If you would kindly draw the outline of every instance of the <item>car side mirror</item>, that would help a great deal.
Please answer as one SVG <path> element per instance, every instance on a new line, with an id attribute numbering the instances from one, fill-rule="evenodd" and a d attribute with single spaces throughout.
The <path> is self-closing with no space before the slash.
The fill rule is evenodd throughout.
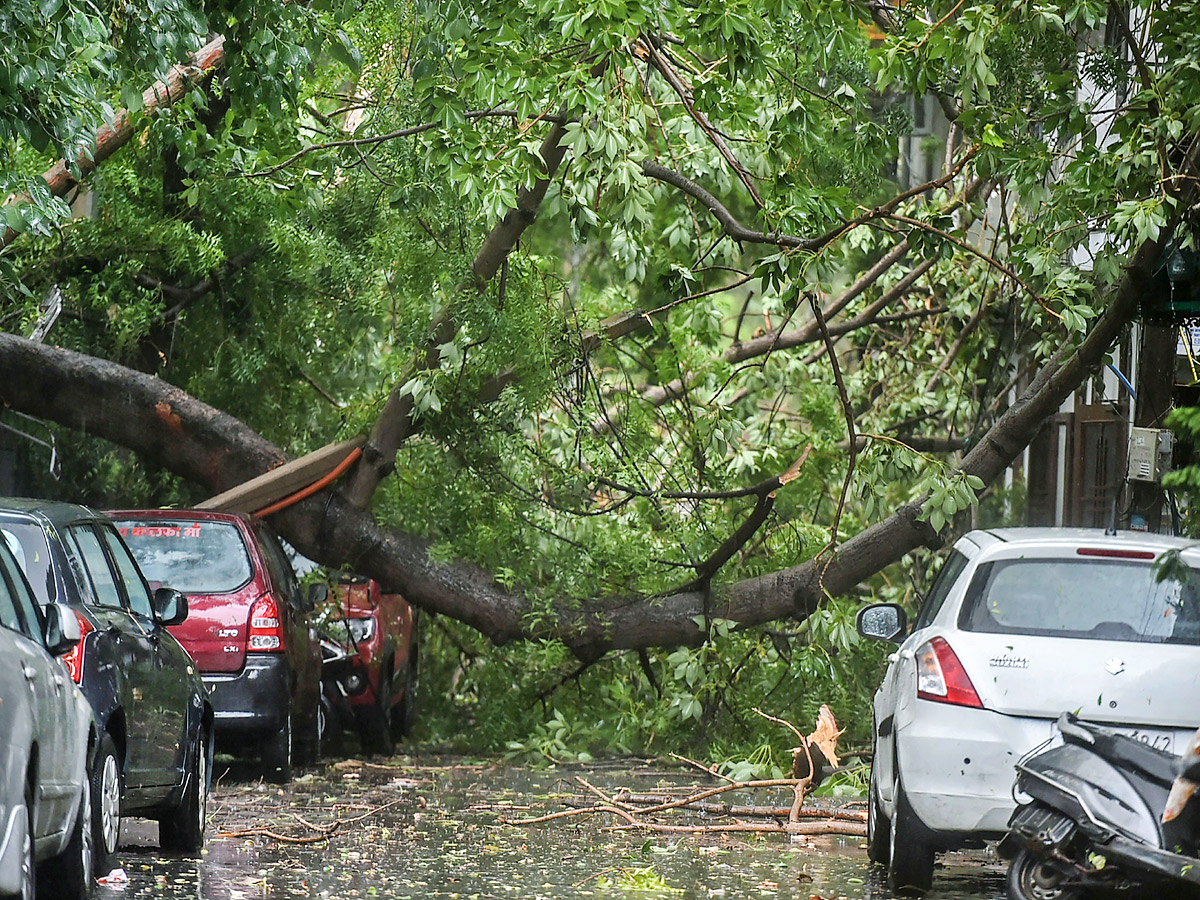
<path id="1" fill-rule="evenodd" d="M 904 610 L 899 604 L 892 603 L 871 604 L 860 610 L 856 618 L 856 626 L 858 633 L 864 637 L 900 644 L 907 633 L 907 616 Z"/>
<path id="2" fill-rule="evenodd" d="M 166 626 L 179 624 L 187 618 L 189 610 L 186 595 L 179 591 L 168 587 L 160 587 L 154 591 L 152 599 L 152 606 L 155 618 L 160 624 Z"/>
<path id="3" fill-rule="evenodd" d="M 324 603 L 329 598 L 329 588 L 324 582 L 314 582 L 308 585 L 307 592 L 305 596 L 304 606 L 305 611 L 311 611 L 319 605 Z"/>
<path id="4" fill-rule="evenodd" d="M 81 641 L 82 635 L 79 620 L 73 610 L 66 606 L 58 603 L 50 603 L 44 609 L 43 642 L 49 654 L 53 656 L 61 656 L 67 653 Z"/>

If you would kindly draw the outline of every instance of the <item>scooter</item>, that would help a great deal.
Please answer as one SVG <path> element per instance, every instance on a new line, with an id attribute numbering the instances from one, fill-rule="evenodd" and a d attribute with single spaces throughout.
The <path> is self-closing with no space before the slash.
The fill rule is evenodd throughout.
<path id="1" fill-rule="evenodd" d="M 1015 809 L 999 852 L 1010 859 L 1007 882 L 1009 900 L 1069 900 L 1097 893 L 1121 893 L 1131 897 L 1200 897 L 1200 803 L 1190 802 L 1200 778 L 1200 730 L 1189 744 L 1182 759 L 1127 736 L 1064 712 L 1057 724 L 1063 744 L 1032 752 L 1017 763 L 1016 791 L 1032 799 Z"/>

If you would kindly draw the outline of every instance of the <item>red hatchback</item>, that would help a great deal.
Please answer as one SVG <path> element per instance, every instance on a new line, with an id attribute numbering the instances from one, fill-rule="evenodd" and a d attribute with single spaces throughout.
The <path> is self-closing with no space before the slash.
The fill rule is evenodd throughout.
<path id="1" fill-rule="evenodd" d="M 191 510 L 122 510 L 109 513 L 151 584 L 164 583 L 188 595 L 188 619 L 169 629 L 192 656 L 211 695 L 217 745 L 233 752 L 259 752 L 268 779 L 286 781 L 291 777 L 293 761 L 313 762 L 319 753 L 318 707 L 320 702 L 321 654 L 309 620 L 313 600 L 305 595 L 277 538 L 261 521 L 243 515 Z"/>

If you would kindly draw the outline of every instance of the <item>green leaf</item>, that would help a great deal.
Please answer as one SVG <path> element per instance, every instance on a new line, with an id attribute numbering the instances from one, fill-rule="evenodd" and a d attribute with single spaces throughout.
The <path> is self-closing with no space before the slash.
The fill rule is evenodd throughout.
<path id="1" fill-rule="evenodd" d="M 332 57 L 352 70 L 356 75 L 362 71 L 362 56 L 349 37 L 343 30 L 338 29 L 328 45 L 329 52 Z"/>

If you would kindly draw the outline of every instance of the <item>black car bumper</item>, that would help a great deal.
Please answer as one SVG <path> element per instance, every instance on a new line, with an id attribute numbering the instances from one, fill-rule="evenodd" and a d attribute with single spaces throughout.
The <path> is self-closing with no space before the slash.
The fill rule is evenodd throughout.
<path id="1" fill-rule="evenodd" d="M 291 700 L 291 682 L 286 656 L 274 654 L 247 654 L 244 666 L 239 673 L 202 673 L 203 679 L 210 692 L 210 701 L 214 710 L 215 732 L 218 739 L 274 733 L 282 727 L 288 713 Z"/>

